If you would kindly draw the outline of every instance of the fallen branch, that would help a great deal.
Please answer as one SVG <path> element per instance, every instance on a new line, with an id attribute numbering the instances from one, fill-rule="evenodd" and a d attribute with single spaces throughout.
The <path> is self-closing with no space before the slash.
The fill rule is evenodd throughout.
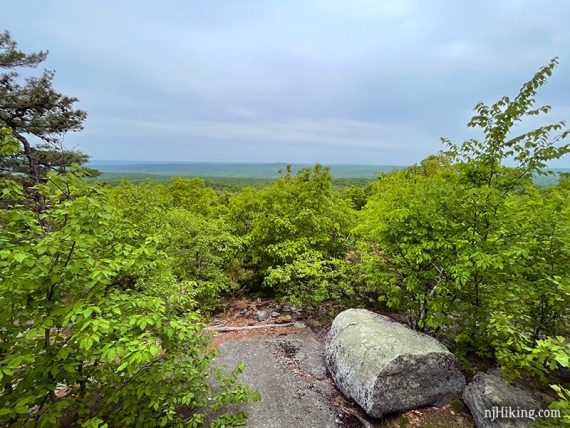
<path id="1" fill-rule="evenodd" d="M 213 331 L 224 332 L 233 331 L 248 330 L 266 328 L 284 327 L 293 326 L 294 323 L 285 323 L 281 324 L 262 324 L 250 326 L 240 326 L 236 327 L 220 326 L 210 326 L 205 328 L 204 330 L 209 331 Z"/>

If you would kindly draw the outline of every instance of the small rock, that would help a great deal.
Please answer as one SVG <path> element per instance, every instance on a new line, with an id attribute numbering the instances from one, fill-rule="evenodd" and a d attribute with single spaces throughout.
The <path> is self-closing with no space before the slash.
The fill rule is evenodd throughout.
<path id="1" fill-rule="evenodd" d="M 289 303 L 284 303 L 281 307 L 281 311 L 290 313 L 298 311 L 297 310 L 297 308 L 293 305 Z"/>
<path id="2" fill-rule="evenodd" d="M 267 320 L 268 316 L 267 312 L 262 310 L 258 310 L 255 315 L 254 318 L 258 321 L 263 321 Z"/>
<path id="3" fill-rule="evenodd" d="M 477 428 L 524 428 L 532 426 L 529 419 L 509 419 L 509 409 L 517 409 L 534 410 L 535 414 L 543 405 L 533 398 L 530 393 L 513 385 L 507 385 L 499 370 L 494 370 L 487 373 L 477 373 L 474 377 L 471 383 L 468 384 L 463 393 L 463 399 L 470 410 L 474 419 Z"/>
<path id="4" fill-rule="evenodd" d="M 278 313 L 280 312 L 275 311 L 271 312 L 271 317 L 276 318 L 280 316 L 282 314 Z"/>
<path id="5" fill-rule="evenodd" d="M 295 320 L 301 319 L 303 318 L 303 314 L 301 312 L 295 311 L 293 312 L 291 312 L 291 317 Z"/>
<path id="6" fill-rule="evenodd" d="M 293 325 L 295 328 L 299 328 L 301 329 L 306 328 L 306 324 L 302 322 L 298 321 L 293 324 Z"/>

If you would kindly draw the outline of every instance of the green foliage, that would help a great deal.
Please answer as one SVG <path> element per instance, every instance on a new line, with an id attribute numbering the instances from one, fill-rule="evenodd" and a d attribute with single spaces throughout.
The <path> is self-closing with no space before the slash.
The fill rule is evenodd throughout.
<path id="1" fill-rule="evenodd" d="M 19 67 L 33 67 L 45 60 L 47 56 L 47 52 L 43 51 L 38 53 L 26 54 L 17 49 L 17 43 L 11 39 L 11 37 L 8 31 L 5 31 L 0 34 L 0 68 Z"/>
<path id="2" fill-rule="evenodd" d="M 239 270 L 239 261 L 236 260 L 238 251 L 242 248 L 242 240 L 232 234 L 227 223 L 219 219 L 209 218 L 180 209 L 173 209 L 165 216 L 170 228 L 169 240 L 165 250 L 173 260 L 173 274 L 182 281 L 190 281 L 195 285 L 192 294 L 195 299 L 200 302 L 202 308 L 209 307 L 216 303 L 223 292 L 238 288 L 239 271 L 232 269 L 233 265 Z"/>
<path id="3" fill-rule="evenodd" d="M 347 200 L 331 189 L 331 177 L 327 168 L 316 164 L 313 169 L 301 169 L 294 176 L 290 168 L 273 184 L 260 191 L 246 190 L 230 201 L 228 219 L 232 223 L 237 234 L 243 238 L 246 244 L 245 265 L 258 275 L 250 285 L 255 288 L 262 284 L 285 296 L 309 296 L 312 292 L 316 301 L 322 300 L 326 294 L 324 291 L 330 280 L 333 288 L 339 277 L 333 270 L 343 263 L 342 259 L 350 247 L 350 229 L 354 220 L 354 213 Z M 329 298 L 336 294 L 331 292 Z"/>
<path id="4" fill-rule="evenodd" d="M 167 203 L 171 207 L 177 207 L 186 209 L 192 212 L 198 213 L 206 216 L 210 214 L 213 207 L 216 203 L 217 196 L 213 189 L 206 187 L 204 180 L 197 178 L 191 178 L 173 177 L 165 188 L 168 199 Z"/>
<path id="5" fill-rule="evenodd" d="M 178 208 L 207 217 L 217 217 L 220 204 L 219 196 L 214 190 L 206 186 L 204 181 L 199 178 L 193 178 L 173 177 L 165 183 L 158 183 L 147 181 L 140 184 L 134 184 L 129 181 L 124 181 L 111 189 L 111 195 L 114 204 L 120 207 L 132 218 L 138 222 L 145 222 L 146 227 L 153 227 L 151 223 L 157 226 L 163 223 L 160 218 L 167 210 Z"/>
<path id="6" fill-rule="evenodd" d="M 427 159 L 419 166 L 383 176 L 374 187 L 358 228 L 366 253 L 369 281 L 376 286 L 387 306 L 405 313 L 413 326 L 449 338 L 460 356 L 469 357 L 474 353 L 484 358 L 495 358 L 507 372 L 533 374 L 544 379 L 557 368 L 567 366 L 568 347 L 561 338 L 568 336 L 570 297 L 570 216 L 568 190 L 564 183 L 548 189 L 538 189 L 532 182 L 533 175 L 543 173 L 548 161 L 562 157 L 570 151 L 569 146 L 560 143 L 569 134 L 562 122 L 541 127 L 514 137 L 510 135 L 513 127 L 526 117 L 549 112 L 549 106 L 534 108 L 534 97 L 556 65 L 554 60 L 524 85 L 515 99 L 503 98 L 491 106 L 480 103 L 475 107 L 476 114 L 468 126 L 481 128 L 485 137 L 482 141 L 470 140 L 458 146 L 445 139 L 448 150 L 444 153 Z M 507 162 L 514 162 L 514 167 L 503 166 Z"/>
<path id="7" fill-rule="evenodd" d="M 218 410 L 226 404 L 257 398 L 236 380 L 243 367 L 228 373 L 217 373 L 218 387 L 213 390 L 208 381 L 211 361 L 215 354 L 209 347 L 209 340 L 201 331 L 203 326 L 198 315 L 190 309 L 194 306 L 193 298 L 162 263 L 169 258 L 161 249 L 161 236 L 141 229 L 114 207 L 102 189 L 84 184 L 77 169 L 73 174 L 48 173 L 46 182 L 35 189 L 41 196 L 43 210 L 39 212 L 30 207 L 20 185 L 11 180 L 3 180 L 0 218 L 0 304 L 4 307 L 0 320 L 0 380 L 3 398 L 0 410 L 0 422 L 7 424 L 50 426 L 66 421 L 89 426 L 164 426 L 168 424 L 196 426 L 204 420 L 205 412 Z"/>
<path id="8" fill-rule="evenodd" d="M 548 381 L 546 375 L 550 372 L 562 368 L 569 368 L 570 345 L 566 343 L 564 337 L 560 336 L 534 340 L 525 334 L 524 330 L 517 329 L 514 315 L 499 314 L 503 317 L 494 314 L 489 324 L 489 335 L 496 352 L 495 356 L 507 379 L 511 380 L 524 374 L 528 374 L 536 377 L 544 383 Z"/>
<path id="9" fill-rule="evenodd" d="M 169 256 L 167 262 L 174 277 L 185 285 L 186 295 L 191 296 L 195 306 L 203 310 L 209 309 L 216 305 L 222 293 L 238 289 L 238 281 L 243 275 L 238 255 L 244 242 L 232 233 L 230 225 L 219 217 L 226 211 L 217 194 L 200 179 L 173 178 L 167 184 L 147 182 L 141 185 L 136 185 L 126 182 L 111 189 L 111 195 L 114 205 L 120 208 L 122 216 L 130 219 L 146 231 L 158 234 L 162 237 L 159 248 Z"/>
<path id="10" fill-rule="evenodd" d="M 8 128 L 0 128 L 0 160 L 4 157 L 12 155 L 17 152 L 19 148 L 19 144 L 17 140 L 12 136 L 12 130 Z"/>
<path id="11" fill-rule="evenodd" d="M 554 424 L 563 425 L 570 425 L 570 390 L 562 387 L 558 385 L 551 385 L 551 388 L 557 393 L 558 400 L 552 403 L 549 407 L 551 409 L 560 411 L 562 416 L 559 420 L 554 422 Z"/>
<path id="12" fill-rule="evenodd" d="M 293 176 L 290 170 L 273 185 L 258 193 L 260 205 L 247 240 L 252 250 L 252 259 L 263 273 L 269 267 L 291 262 L 300 254 L 310 251 L 317 251 L 326 256 L 338 256 L 345 253 L 349 227 L 351 223 L 351 213 L 346 203 L 331 191 L 331 177 L 328 170 L 317 164 L 313 170 L 305 169 L 299 171 Z"/>
<path id="13" fill-rule="evenodd" d="M 558 63 L 557 59 L 553 59 L 536 73 L 531 80 L 524 84 L 515 98 L 504 97 L 489 107 L 480 101 L 475 107 L 476 114 L 469 122 L 467 126 L 481 128 L 485 137 L 484 141 L 469 140 L 458 146 L 447 139 L 441 139 L 448 147 L 447 154 L 456 160 L 461 161 L 466 169 L 466 175 L 474 184 L 501 187 L 507 191 L 524 179 L 530 178 L 534 172 L 543 173 L 548 161 L 559 158 L 570 152 L 570 144 L 558 145 L 570 133 L 563 122 L 546 125 L 513 137 L 510 134 L 514 126 L 518 125 L 524 118 L 550 113 L 551 107 L 547 105 L 536 107 L 535 97 L 539 88 L 544 85 Z M 515 161 L 517 166 L 511 174 L 504 174 L 502 162 L 509 159 Z M 552 136 L 555 131 L 558 135 Z"/>
<path id="14" fill-rule="evenodd" d="M 5 31 L 0 36 L 0 68 L 9 70 L 2 74 L 0 81 L 0 125 L 13 129 L 15 133 L 28 133 L 36 136 L 47 142 L 58 143 L 62 134 L 68 131 L 79 130 L 86 115 L 84 111 L 74 109 L 76 98 L 65 96 L 52 89 L 52 82 L 55 72 L 46 70 L 40 77 L 28 77 L 23 84 L 18 81 L 19 75 L 15 70 L 22 68 L 36 67 L 46 59 L 48 52 L 42 52 L 27 54 L 18 50 L 16 44 L 11 38 L 9 33 Z"/>
<path id="15" fill-rule="evenodd" d="M 41 178 L 45 177 L 48 171 L 52 170 L 64 172 L 74 164 L 83 164 L 90 160 L 88 156 L 80 152 L 59 148 L 55 149 L 51 146 L 44 144 L 31 147 L 30 152 L 36 162 L 37 170 Z M 25 153 L 20 150 L 16 150 L 0 161 L 0 174 L 7 175 L 17 175 L 24 176 L 30 173 L 30 169 L 28 159 Z M 88 168 L 83 168 L 87 176 L 95 177 L 100 174 L 96 169 Z"/>
<path id="16" fill-rule="evenodd" d="M 384 176 L 374 188 L 374 193 L 363 213 L 363 222 L 356 231 L 362 236 L 367 255 L 364 260 L 369 268 L 369 279 L 379 287 L 380 298 L 390 308 L 405 313 L 413 326 L 423 330 L 426 326 L 434 328 L 450 322 L 447 317 L 453 300 L 450 296 L 459 289 L 461 283 L 444 270 L 447 263 L 457 255 L 456 235 L 462 227 L 449 209 L 457 199 L 457 189 L 453 182 L 453 177 L 445 171 L 431 177 L 404 171 Z"/>
<path id="17" fill-rule="evenodd" d="M 351 186 L 343 190 L 343 194 L 348 200 L 353 208 L 357 210 L 361 210 L 367 203 L 368 193 L 369 188 L 355 186 Z"/>
<path id="18" fill-rule="evenodd" d="M 76 98 L 63 95 L 52 88 L 54 71 L 45 70 L 40 77 L 21 78 L 19 72 L 20 68 L 35 68 L 47 58 L 47 52 L 42 52 L 27 54 L 19 50 L 7 31 L 0 34 L 0 69 L 7 70 L 0 75 L 0 128 L 9 128 L 22 147 L 8 155 L 4 154 L 0 158 L 0 175 L 15 175 L 27 185 L 33 185 L 41 182 L 48 170 L 58 170 L 62 172 L 76 163 L 85 163 L 89 157 L 79 152 L 64 149 L 60 143 L 67 132 L 80 130 L 87 113 L 75 108 Z M 31 135 L 43 143 L 34 146 L 29 140 Z M 91 176 L 97 175 L 97 170 L 87 170 Z"/>
<path id="19" fill-rule="evenodd" d="M 357 276 L 354 266 L 347 260 L 335 258 L 323 258 L 322 254 L 317 252 L 307 252 L 302 254 L 292 262 L 284 265 L 269 268 L 264 284 L 274 289 L 278 295 L 286 296 L 288 300 L 295 304 L 304 305 L 315 305 L 330 300 L 346 304 L 356 295 L 352 282 Z"/>

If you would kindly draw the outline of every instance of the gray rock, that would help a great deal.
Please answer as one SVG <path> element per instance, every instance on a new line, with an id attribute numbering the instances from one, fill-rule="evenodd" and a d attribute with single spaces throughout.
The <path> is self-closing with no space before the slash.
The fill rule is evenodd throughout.
<path id="1" fill-rule="evenodd" d="M 534 410 L 535 414 L 543 405 L 532 397 L 529 392 L 512 385 L 507 385 L 499 370 L 494 370 L 488 373 L 477 373 L 464 391 L 462 398 L 471 411 L 477 428 L 523 428 L 531 426 L 532 419 L 518 418 L 511 418 L 509 414 L 510 410 L 521 409 L 525 412 Z"/>
<path id="2" fill-rule="evenodd" d="M 284 312 L 289 313 L 296 312 L 297 310 L 296 306 L 295 306 L 290 303 L 284 303 L 281 307 L 281 311 Z"/>
<path id="3" fill-rule="evenodd" d="M 460 397 L 465 385 L 465 379 L 459 369 L 456 358 L 440 343 L 434 338 L 414 331 L 388 318 L 363 309 L 350 309 L 339 314 L 333 322 L 326 341 L 326 358 L 327 366 L 336 384 L 343 393 L 361 406 L 368 415 L 379 418 L 387 414 L 404 411 L 430 405 L 440 405 L 452 399 Z"/>
<path id="4" fill-rule="evenodd" d="M 258 321 L 263 321 L 267 320 L 268 316 L 268 315 L 267 311 L 259 310 L 258 310 L 255 315 L 254 318 Z"/>
<path id="5" fill-rule="evenodd" d="M 275 311 L 271 312 L 271 317 L 276 318 L 280 316 L 282 314 L 278 313 L 280 312 Z"/>
<path id="6" fill-rule="evenodd" d="M 296 312 L 291 312 L 291 315 L 292 319 L 297 320 L 301 319 L 303 318 L 303 314 L 301 312 L 295 311 Z"/>
<path id="7" fill-rule="evenodd" d="M 297 322 L 294 322 L 293 326 L 296 328 L 306 328 L 306 324 L 305 323 L 300 321 L 295 321 Z"/>
<path id="8" fill-rule="evenodd" d="M 335 418 L 337 413 L 330 401 L 335 392 L 332 382 L 327 380 L 323 345 L 314 334 L 308 332 L 304 334 L 292 334 L 284 336 L 253 336 L 224 342 L 219 346 L 220 353 L 215 359 L 215 366 L 233 367 L 242 361 L 247 366 L 239 380 L 261 393 L 261 402 L 234 405 L 221 411 L 246 411 L 248 415 L 247 428 L 321 427 L 326 428 L 336 428 Z"/>

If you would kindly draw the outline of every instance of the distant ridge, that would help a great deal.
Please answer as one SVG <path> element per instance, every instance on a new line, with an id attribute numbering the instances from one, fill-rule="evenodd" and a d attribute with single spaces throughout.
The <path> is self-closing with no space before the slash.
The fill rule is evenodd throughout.
<path id="1" fill-rule="evenodd" d="M 279 176 L 279 171 L 285 171 L 287 163 L 250 163 L 244 162 L 236 163 L 214 162 L 187 162 L 123 161 L 119 160 L 101 161 L 93 160 L 86 165 L 95 168 L 103 173 L 101 179 L 107 179 L 118 180 L 122 178 L 131 180 L 135 180 L 155 177 L 162 179 L 174 176 L 235 179 L 273 179 Z M 335 164 L 325 165 L 330 168 L 332 176 L 336 179 L 359 179 L 372 180 L 376 178 L 379 173 L 405 168 L 407 166 L 382 165 Z M 546 176 L 538 176 L 534 178 L 535 183 L 541 186 L 552 185 L 558 183 L 558 173 L 570 173 L 570 168 L 551 168 L 557 174 Z M 306 164 L 298 163 L 292 165 L 293 171 L 306 167 L 310 167 L 315 164 Z"/>
<path id="2" fill-rule="evenodd" d="M 286 169 L 287 163 L 246 163 L 202 162 L 163 162 L 141 161 L 95 161 L 88 162 L 89 167 L 95 168 L 104 173 L 127 173 L 150 174 L 168 176 L 230 177 L 241 178 L 275 178 L 279 175 L 278 171 Z M 334 178 L 375 178 L 379 173 L 404 168 L 404 166 L 378 165 L 324 164 L 329 167 Z M 310 167 L 314 164 L 292 164 L 293 171 L 306 167 Z"/>

